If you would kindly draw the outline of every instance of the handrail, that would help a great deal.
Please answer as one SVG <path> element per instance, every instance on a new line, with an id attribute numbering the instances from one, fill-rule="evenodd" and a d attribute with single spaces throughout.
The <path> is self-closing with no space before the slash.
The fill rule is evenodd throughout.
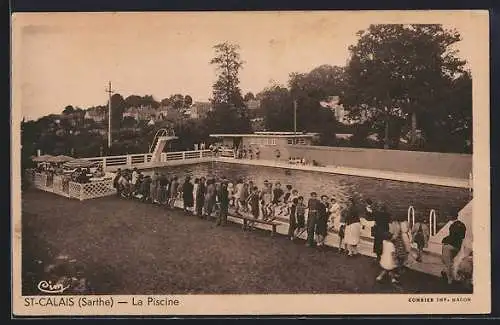
<path id="1" fill-rule="evenodd" d="M 413 206 L 409 206 L 408 211 L 407 217 L 409 226 L 412 227 L 415 223 L 415 210 Z M 411 219 L 410 221 L 410 217 L 411 215 Z"/>
<path id="2" fill-rule="evenodd" d="M 169 130 L 165 128 L 158 129 L 149 148 L 149 153 L 152 153 L 157 142 L 157 138 L 163 136 L 168 136 L 170 131 L 172 136 L 175 136 L 174 130 L 172 129 Z"/>
<path id="3" fill-rule="evenodd" d="M 430 236 L 432 236 L 436 235 L 437 231 L 437 226 L 436 224 L 437 220 L 436 215 L 436 211 L 433 209 L 431 209 L 429 215 L 429 226 Z"/>

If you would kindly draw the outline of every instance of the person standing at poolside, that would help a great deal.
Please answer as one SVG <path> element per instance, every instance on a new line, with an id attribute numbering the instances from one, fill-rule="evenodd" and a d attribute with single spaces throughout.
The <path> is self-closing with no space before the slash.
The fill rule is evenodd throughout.
<path id="1" fill-rule="evenodd" d="M 139 176 L 138 170 L 135 166 L 133 169 L 131 183 L 132 190 L 131 188 L 132 194 L 136 195 L 135 194 L 135 192 L 138 190 L 137 187 L 136 187 Z"/>
<path id="2" fill-rule="evenodd" d="M 291 203 L 289 218 L 289 223 L 288 236 L 290 240 L 294 240 L 297 228 L 297 215 L 296 210 L 297 212 L 298 199 L 294 198 Z"/>
<path id="3" fill-rule="evenodd" d="M 244 185 L 243 179 L 239 178 L 237 181 L 234 191 L 235 192 L 234 196 L 235 202 L 235 214 L 240 214 L 239 212 L 242 207 L 242 205 L 240 201 L 240 197 L 243 195 Z"/>
<path id="4" fill-rule="evenodd" d="M 296 229 L 294 233 L 294 237 L 296 238 L 300 236 L 305 230 L 306 229 L 305 224 L 305 216 L 306 206 L 304 203 L 304 198 L 301 196 L 295 196 L 297 197 L 293 197 L 292 201 L 296 199 L 297 199 L 297 204 L 295 209 L 296 225 Z"/>
<path id="5" fill-rule="evenodd" d="M 383 252 L 383 239 L 386 233 L 389 232 L 389 225 L 391 221 L 391 217 L 388 211 L 387 206 L 385 203 L 380 202 L 378 205 L 379 209 L 374 210 L 372 215 L 373 215 L 374 224 L 372 228 L 372 233 L 374 238 L 373 251 L 376 255 L 378 261 L 380 261 L 381 256 Z"/>
<path id="6" fill-rule="evenodd" d="M 416 262 L 422 262 L 422 257 L 423 249 L 428 246 L 429 236 L 430 235 L 429 228 L 425 222 L 425 218 L 419 215 L 417 219 L 412 228 L 412 240 L 414 244 L 415 242 L 417 252 L 416 257 Z"/>
<path id="7" fill-rule="evenodd" d="M 256 221 L 259 217 L 259 212 L 260 214 L 259 207 L 259 194 L 258 187 L 254 186 L 251 191 L 251 193 L 248 199 L 248 204 L 250 208 L 252 216 Z M 251 226 L 253 227 L 253 222 Z"/>
<path id="8" fill-rule="evenodd" d="M 168 205 L 169 208 L 174 208 L 175 202 L 178 195 L 178 180 L 177 176 L 174 176 L 171 181 L 170 184 L 169 198 Z"/>
<path id="9" fill-rule="evenodd" d="M 198 189 L 197 187 L 196 198 L 196 213 L 199 218 L 203 218 L 203 212 L 204 202 L 206 187 L 206 179 L 203 177 L 200 178 Z"/>
<path id="10" fill-rule="evenodd" d="M 153 172 L 151 178 L 150 193 L 151 199 L 151 203 L 155 204 L 158 203 L 158 189 L 157 191 L 159 176 L 158 172 Z"/>
<path id="11" fill-rule="evenodd" d="M 193 189 L 193 215 L 197 215 L 197 193 L 199 186 L 199 182 L 200 182 L 199 178 L 195 178 L 194 180 Z"/>
<path id="12" fill-rule="evenodd" d="M 272 185 L 266 180 L 264 183 L 264 187 L 262 191 L 261 192 L 261 206 L 262 208 L 263 220 L 269 220 L 267 219 L 271 216 L 272 208 L 271 209 L 272 202 L 272 191 L 271 187 Z"/>
<path id="13" fill-rule="evenodd" d="M 307 226 L 307 239 L 306 246 L 311 247 L 315 246 L 315 235 L 316 229 L 318 222 L 318 216 L 323 206 L 317 198 L 317 192 L 311 192 L 310 197 L 308 201 L 307 207 L 308 211 Z"/>
<path id="14" fill-rule="evenodd" d="M 218 194 L 218 200 L 220 207 L 220 209 L 216 225 L 219 226 L 224 226 L 227 224 L 227 220 L 229 204 L 229 200 L 227 186 L 227 182 L 222 182 L 220 186 L 220 189 L 217 194 Z"/>
<path id="15" fill-rule="evenodd" d="M 204 219 L 210 220 L 212 212 L 213 212 L 213 208 L 216 202 L 216 192 L 215 183 L 213 179 L 211 179 L 207 181 L 207 185 L 206 189 L 204 210 Z"/>
<path id="16" fill-rule="evenodd" d="M 117 194 L 119 198 L 121 195 L 122 190 L 120 186 L 119 185 L 119 180 L 121 176 L 121 170 L 122 169 L 118 168 L 113 179 L 113 187 L 117 190 Z"/>
<path id="17" fill-rule="evenodd" d="M 158 176 L 157 183 L 157 200 L 159 204 L 163 204 L 164 202 L 164 191 L 165 181 L 166 183 L 165 175 L 162 173 L 161 172 Z"/>
<path id="18" fill-rule="evenodd" d="M 326 195 L 322 195 L 321 197 L 317 223 L 316 230 L 317 240 L 318 246 L 324 246 L 325 241 L 327 234 L 328 211 L 328 198 Z"/>
<path id="19" fill-rule="evenodd" d="M 282 188 L 281 189 L 281 184 L 280 182 L 276 182 L 274 188 L 273 190 L 272 188 L 272 216 L 275 217 L 281 212 L 277 210 L 281 207 L 281 203 L 283 202 L 284 192 Z"/>
<path id="20" fill-rule="evenodd" d="M 465 239 L 466 231 L 466 227 L 464 223 L 458 220 L 458 214 L 453 213 L 452 219 L 453 223 L 449 226 L 449 234 L 442 241 L 442 260 L 445 268 L 441 272 L 441 276 L 446 280 L 448 284 L 452 284 L 454 279 L 453 272 L 453 266 L 455 257 L 457 256 L 462 246 L 463 240 Z"/>
<path id="21" fill-rule="evenodd" d="M 341 210 L 340 206 L 334 197 L 332 197 L 330 201 L 329 211 L 330 223 L 330 229 L 333 230 L 338 231 L 340 226 L 340 216 Z"/>
<path id="22" fill-rule="evenodd" d="M 346 216 L 346 221 L 345 234 L 344 241 L 347 247 L 348 256 L 354 256 L 358 254 L 357 247 L 359 243 L 360 239 L 361 227 L 359 213 L 355 202 L 353 198 L 349 199 L 349 205 Z"/>
<path id="23" fill-rule="evenodd" d="M 189 214 L 194 205 L 193 188 L 193 184 L 189 181 L 191 180 L 190 176 L 186 176 L 183 186 L 182 190 L 183 204 L 184 213 Z"/>

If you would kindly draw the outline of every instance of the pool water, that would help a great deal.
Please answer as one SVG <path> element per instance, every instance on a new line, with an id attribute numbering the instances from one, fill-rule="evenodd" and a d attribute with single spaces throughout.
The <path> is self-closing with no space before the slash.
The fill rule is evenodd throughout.
<path id="1" fill-rule="evenodd" d="M 170 175 L 176 175 L 182 180 L 187 174 L 193 177 L 209 176 L 226 177 L 236 183 L 237 178 L 242 178 L 247 181 L 252 180 L 257 187 L 261 188 L 265 180 L 273 182 L 279 181 L 284 189 L 288 183 L 307 199 L 310 192 L 314 191 L 321 195 L 326 195 L 337 198 L 340 204 L 344 205 L 348 198 L 353 197 L 363 200 L 369 198 L 375 202 L 385 202 L 394 218 L 400 220 L 406 220 L 409 206 L 414 206 L 416 216 L 423 215 L 427 220 L 431 209 L 436 210 L 438 224 L 444 224 L 448 219 L 448 212 L 452 209 L 462 209 L 471 199 L 468 189 L 413 183 L 346 175 L 331 174 L 309 171 L 286 170 L 281 168 L 245 165 L 220 162 L 213 162 L 156 169 L 157 171 Z"/>

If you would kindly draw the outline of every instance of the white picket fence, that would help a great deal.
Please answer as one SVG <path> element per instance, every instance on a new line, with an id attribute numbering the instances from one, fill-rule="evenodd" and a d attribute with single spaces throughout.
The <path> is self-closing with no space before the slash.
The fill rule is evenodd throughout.
<path id="1" fill-rule="evenodd" d="M 58 175 L 50 175 L 50 174 L 27 171 L 27 175 L 26 176 L 33 186 L 41 190 L 49 192 L 66 197 L 81 200 L 91 199 L 116 194 L 116 190 L 113 186 L 113 180 L 111 176 L 103 179 L 95 180 L 88 183 L 79 183 L 71 181 L 68 176 Z"/>

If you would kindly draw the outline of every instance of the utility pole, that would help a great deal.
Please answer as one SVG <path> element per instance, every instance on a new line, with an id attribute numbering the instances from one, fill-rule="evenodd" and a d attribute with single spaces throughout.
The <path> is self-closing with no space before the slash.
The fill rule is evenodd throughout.
<path id="1" fill-rule="evenodd" d="M 293 101 L 294 109 L 294 135 L 296 135 L 297 129 L 297 100 L 295 100 Z"/>
<path id="2" fill-rule="evenodd" d="M 109 82 L 108 86 L 108 90 L 107 88 L 106 91 L 107 92 L 109 97 L 108 102 L 108 149 L 111 148 L 112 143 L 111 126 L 111 108 L 112 110 L 111 103 L 111 97 L 114 92 L 111 87 L 111 82 Z"/>

